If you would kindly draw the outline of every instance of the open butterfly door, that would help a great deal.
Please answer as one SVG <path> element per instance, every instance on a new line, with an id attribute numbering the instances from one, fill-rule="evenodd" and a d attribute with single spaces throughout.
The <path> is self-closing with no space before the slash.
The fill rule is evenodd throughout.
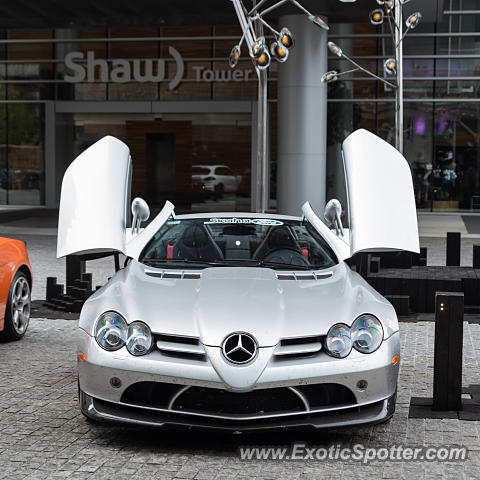
<path id="1" fill-rule="evenodd" d="M 110 252 L 109 251 L 125 252 L 127 219 L 129 218 L 131 171 L 131 161 L 129 149 L 123 142 L 111 136 L 106 136 L 94 144 L 77 157 L 68 168 L 65 173 L 62 184 L 59 214 L 57 249 L 57 257 L 73 254 Z"/>
<path id="2" fill-rule="evenodd" d="M 64 174 L 62 185 L 59 214 L 57 250 L 57 257 L 75 254 L 120 252 L 137 260 L 145 246 L 158 229 L 173 215 L 174 205 L 167 201 L 164 207 L 145 229 L 133 236 L 128 226 L 130 214 L 131 159 L 128 146 L 114 137 L 106 136 L 87 149 L 73 161 Z"/>
<path id="3" fill-rule="evenodd" d="M 343 143 L 343 151 L 349 211 L 350 256 L 358 252 L 402 250 L 419 253 L 419 242 L 415 200 L 411 172 L 407 161 L 394 147 L 370 132 L 360 129 L 351 134 Z"/>

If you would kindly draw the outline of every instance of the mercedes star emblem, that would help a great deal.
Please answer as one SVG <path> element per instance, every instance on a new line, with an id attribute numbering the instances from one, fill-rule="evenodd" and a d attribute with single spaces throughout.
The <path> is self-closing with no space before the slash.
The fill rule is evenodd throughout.
<path id="1" fill-rule="evenodd" d="M 231 363 L 238 365 L 246 364 L 254 360 L 258 351 L 258 345 L 256 339 L 250 334 L 243 332 L 236 332 L 227 336 L 222 343 L 222 351 L 225 358 Z"/>

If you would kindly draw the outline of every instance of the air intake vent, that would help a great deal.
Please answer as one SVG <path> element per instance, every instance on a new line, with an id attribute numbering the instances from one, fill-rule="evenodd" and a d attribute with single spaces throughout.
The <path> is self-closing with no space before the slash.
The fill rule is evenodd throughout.
<path id="1" fill-rule="evenodd" d="M 201 279 L 201 272 L 183 271 L 173 271 L 169 270 L 159 271 L 145 270 L 145 274 L 152 277 L 164 279 Z"/>
<path id="2" fill-rule="evenodd" d="M 279 358 L 288 358 L 306 356 L 316 354 L 321 351 L 323 342 L 323 336 L 310 336 L 308 337 L 297 337 L 282 339 L 273 354 Z"/>
<path id="3" fill-rule="evenodd" d="M 315 272 L 289 272 L 283 273 L 277 272 L 276 275 L 278 280 L 289 280 L 302 281 L 307 280 L 314 281 L 329 278 L 332 276 L 332 272 Z"/>
<path id="4" fill-rule="evenodd" d="M 179 273 L 173 272 L 164 272 L 162 278 L 167 279 L 169 278 L 174 279 L 181 279 L 183 275 L 182 273 L 178 272 Z"/>
<path id="5" fill-rule="evenodd" d="M 157 334 L 155 336 L 157 348 L 165 355 L 174 356 L 178 358 L 192 359 L 204 361 L 205 359 L 205 350 L 203 346 L 196 337 L 181 336 L 173 335 Z"/>

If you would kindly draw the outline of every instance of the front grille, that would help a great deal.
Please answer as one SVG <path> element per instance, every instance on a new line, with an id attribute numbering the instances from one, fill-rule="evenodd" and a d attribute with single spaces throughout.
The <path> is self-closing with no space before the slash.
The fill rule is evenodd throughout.
<path id="1" fill-rule="evenodd" d="M 274 351 L 275 360 L 282 360 L 310 356 L 317 354 L 321 351 L 324 338 L 323 336 L 311 336 L 307 337 L 295 337 L 282 339 Z"/>
<path id="2" fill-rule="evenodd" d="M 177 358 L 192 359 L 202 361 L 206 361 L 206 353 L 204 348 L 197 337 L 175 335 L 155 334 L 155 343 L 159 351 L 166 356 L 172 356 Z"/>
<path id="3" fill-rule="evenodd" d="M 306 399 L 311 409 L 330 406 L 353 405 L 356 403 L 356 399 L 352 391 L 343 385 L 330 383 L 332 384 L 317 384 L 296 386 L 295 389 L 299 391 Z"/>
<path id="4" fill-rule="evenodd" d="M 158 408 L 167 409 L 169 406 L 171 400 L 183 387 L 183 385 L 155 382 L 139 382 L 129 386 L 123 393 L 121 397 L 121 402 L 136 405 L 140 405 Z"/>
<path id="5" fill-rule="evenodd" d="M 277 272 L 276 276 L 278 280 L 291 280 L 300 281 L 311 280 L 315 281 L 329 278 L 332 276 L 332 272 L 316 272 L 312 271 L 307 273 L 308 272 L 297 272 L 291 271 L 293 272 Z"/>
<path id="6" fill-rule="evenodd" d="M 287 388 L 277 388 L 241 393 L 237 393 L 229 392 L 224 390 L 200 387 L 190 387 L 177 398 L 172 407 L 174 410 L 204 412 L 241 415 L 252 414 L 256 415 L 260 414 L 279 412 L 301 411 L 305 409 L 304 405 L 299 397 L 294 392 Z"/>
<path id="7" fill-rule="evenodd" d="M 355 395 L 346 387 L 338 384 L 319 384 L 261 389 L 243 393 L 232 392 L 221 389 L 154 382 L 139 382 L 128 387 L 124 392 L 121 398 L 121 403 L 135 406 L 161 410 L 173 413 L 195 413 L 206 416 L 227 418 L 232 417 L 258 418 L 270 414 L 290 414 L 307 413 L 312 410 L 333 407 L 352 407 L 356 405 Z"/>
<path id="8" fill-rule="evenodd" d="M 201 272 L 183 271 L 169 271 L 161 270 L 163 271 L 157 270 L 145 270 L 145 274 L 152 277 L 163 279 L 186 279 L 184 280 L 191 279 L 201 279 Z"/>

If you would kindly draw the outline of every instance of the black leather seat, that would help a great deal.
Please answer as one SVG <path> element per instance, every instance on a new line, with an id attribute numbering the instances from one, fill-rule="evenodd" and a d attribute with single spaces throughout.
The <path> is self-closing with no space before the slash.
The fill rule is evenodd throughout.
<path id="1" fill-rule="evenodd" d="M 223 259 L 223 254 L 203 225 L 199 223 L 195 223 L 186 227 L 182 235 L 176 243 L 174 249 L 174 253 L 173 257 L 182 259 L 212 261 Z"/>
<path id="2" fill-rule="evenodd" d="M 274 226 L 276 227 L 271 227 L 266 237 L 254 253 L 253 258 L 260 260 L 273 251 L 287 249 L 294 250 L 301 253 L 301 250 L 297 242 L 293 237 L 288 227 L 284 226 Z"/>

